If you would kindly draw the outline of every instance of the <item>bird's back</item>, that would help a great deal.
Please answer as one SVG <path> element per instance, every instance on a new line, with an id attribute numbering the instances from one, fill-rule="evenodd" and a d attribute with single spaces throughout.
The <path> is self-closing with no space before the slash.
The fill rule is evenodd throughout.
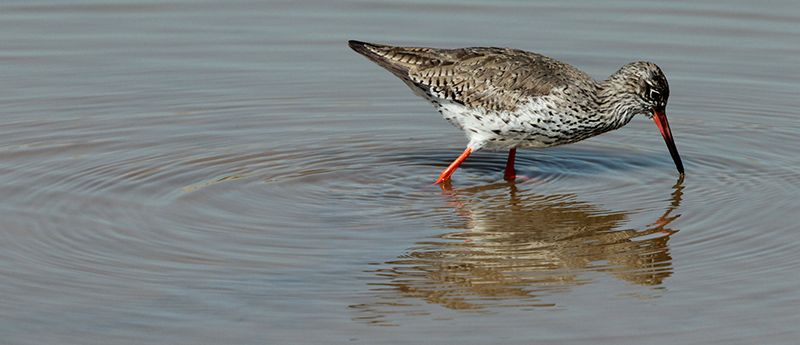
<path id="1" fill-rule="evenodd" d="M 536 53 L 506 48 L 480 47 L 453 49 L 442 49 L 386 46 L 356 41 L 349 41 L 351 48 L 394 74 L 431 97 L 462 104 L 468 107 L 498 111 L 514 111 L 519 103 L 548 95 L 555 89 L 563 89 L 571 85 L 582 85 L 593 86 L 596 82 L 592 77 L 572 66 Z"/>

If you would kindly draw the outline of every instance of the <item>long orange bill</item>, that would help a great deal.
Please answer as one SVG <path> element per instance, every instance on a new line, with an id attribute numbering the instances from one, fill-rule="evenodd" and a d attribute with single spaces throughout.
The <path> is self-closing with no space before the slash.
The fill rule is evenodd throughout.
<path id="1" fill-rule="evenodd" d="M 661 133 L 665 140 L 667 146 L 676 166 L 679 173 L 684 175 L 684 170 L 681 159 L 679 155 L 676 147 L 674 141 L 668 122 L 666 115 L 663 111 L 654 111 L 654 119 Z"/>

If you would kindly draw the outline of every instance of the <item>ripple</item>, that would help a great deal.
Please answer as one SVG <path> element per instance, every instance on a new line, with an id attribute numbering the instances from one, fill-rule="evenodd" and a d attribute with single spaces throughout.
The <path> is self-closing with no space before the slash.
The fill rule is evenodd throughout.
<path id="1" fill-rule="evenodd" d="M 502 181 L 506 152 L 478 152 L 465 161 L 446 192 L 429 184 L 460 150 L 453 142 L 423 131 L 410 141 L 404 133 L 384 128 L 360 135 L 339 130 L 321 140 L 302 124 L 288 125 L 271 140 L 260 140 L 263 129 L 181 135 L 157 145 L 131 145 L 129 138 L 168 123 L 209 121 L 203 112 L 174 116 L 168 121 L 147 115 L 152 124 L 123 134 L 108 127 L 104 118 L 95 118 L 97 130 L 89 137 L 74 131 L 30 145 L 9 145 L 4 152 L 6 160 L 19 163 L 8 173 L 7 185 L 25 184 L 33 188 L 12 190 L 26 221 L 16 226 L 28 233 L 23 242 L 12 232 L 4 234 L 12 249 L 5 255 L 24 260 L 29 270 L 64 275 L 72 296 L 87 299 L 105 292 L 104 299 L 115 300 L 117 294 L 143 291 L 164 295 L 163 284 L 183 286 L 200 275 L 225 275 L 226 269 L 263 274 L 309 269 L 308 256 L 326 258 L 341 250 L 327 243 L 347 243 L 352 250 L 358 241 L 384 241 L 387 235 L 374 229 L 422 227 L 393 237 L 409 240 L 386 261 L 371 263 L 366 301 L 351 305 L 365 321 L 392 325 L 392 315 L 423 313 L 428 303 L 454 310 L 497 313 L 497 308 L 565 310 L 574 306 L 563 298 L 580 287 L 605 284 L 637 285 L 644 289 L 624 288 L 624 295 L 646 299 L 662 297 L 667 283 L 676 273 L 675 258 L 692 257 L 692 261 L 680 265 L 681 272 L 700 272 L 722 260 L 741 264 L 786 258 L 789 247 L 775 242 L 775 232 L 747 232 L 741 214 L 763 217 L 791 211 L 791 204 L 772 202 L 792 199 L 800 182 L 790 148 L 779 148 L 754 160 L 752 151 L 726 146 L 740 131 L 725 128 L 712 138 L 687 130 L 679 144 L 690 174 L 677 182 L 661 138 L 630 133 L 640 146 L 619 145 L 617 136 L 561 148 L 519 151 L 517 169 L 531 181 Z M 752 128 L 760 135 L 784 141 L 793 131 Z M 40 277 L 18 275 L 17 289 L 46 284 Z M 344 117 L 325 126 L 345 128 L 361 117 Z M 743 272 L 732 270 L 717 278 L 715 283 L 737 279 Z M 777 234 L 785 236 L 788 222 L 772 224 Z M 758 140 L 741 140 L 744 149 L 759 145 Z M 748 249 L 731 252 L 730 248 L 745 241 Z M 691 210 L 727 210 L 705 215 Z M 300 231 L 314 240 L 298 241 Z M 340 231 L 327 231 L 331 223 Z"/>
<path id="2" fill-rule="evenodd" d="M 4 5 L 3 20 L 4 122 L 0 124 L 0 189 L 3 195 L 0 270 L 3 280 L 0 332 L 8 343 L 290 343 L 302 333 L 306 342 L 444 342 L 523 343 L 546 339 L 564 343 L 711 343 L 796 343 L 797 204 L 800 188 L 796 82 L 797 20 L 792 5 L 702 3 L 536 4 L 339 3 L 317 2 L 311 11 L 292 2 L 195 2 L 106 5 L 97 0 L 55 5 Z M 637 116 L 627 127 L 574 145 L 518 152 L 517 169 L 531 180 L 503 181 L 506 152 L 478 152 L 469 158 L 444 188 L 429 185 L 463 149 L 467 140 L 399 82 L 346 49 L 344 33 L 436 46 L 493 44 L 531 49 L 557 57 L 602 78 L 629 59 L 658 59 L 673 88 L 668 113 L 687 174 L 680 180 L 654 123 Z M 479 23 L 504 22 L 527 25 L 461 25 Z"/>

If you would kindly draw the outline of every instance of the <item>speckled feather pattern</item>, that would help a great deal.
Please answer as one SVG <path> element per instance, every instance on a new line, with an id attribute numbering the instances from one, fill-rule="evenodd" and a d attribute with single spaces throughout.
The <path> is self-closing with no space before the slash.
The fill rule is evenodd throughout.
<path id="1" fill-rule="evenodd" d="M 624 126 L 637 114 L 645 114 L 651 117 L 652 107 L 647 101 L 648 91 L 654 89 L 664 96 L 662 106 L 666 106 L 669 88 L 661 70 L 654 64 L 647 62 L 637 62 L 626 65 L 603 82 L 599 82 L 587 74 L 565 63 L 534 53 L 515 49 L 483 47 L 452 49 L 440 49 L 390 46 L 351 41 L 350 47 L 400 78 L 418 95 L 429 101 L 450 123 L 464 131 L 470 140 L 469 147 L 474 150 L 548 147 L 572 143 Z"/>

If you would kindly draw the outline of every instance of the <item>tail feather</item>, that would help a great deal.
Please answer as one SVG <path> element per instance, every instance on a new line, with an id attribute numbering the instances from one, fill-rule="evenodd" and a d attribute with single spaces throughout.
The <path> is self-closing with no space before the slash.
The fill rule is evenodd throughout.
<path id="1" fill-rule="evenodd" d="M 430 64 L 438 61 L 430 48 L 416 48 L 396 47 L 384 45 L 368 43 L 354 40 L 350 40 L 348 44 L 350 48 L 389 71 L 395 75 L 405 80 L 409 80 L 409 70 L 414 69 L 422 65 Z"/>

